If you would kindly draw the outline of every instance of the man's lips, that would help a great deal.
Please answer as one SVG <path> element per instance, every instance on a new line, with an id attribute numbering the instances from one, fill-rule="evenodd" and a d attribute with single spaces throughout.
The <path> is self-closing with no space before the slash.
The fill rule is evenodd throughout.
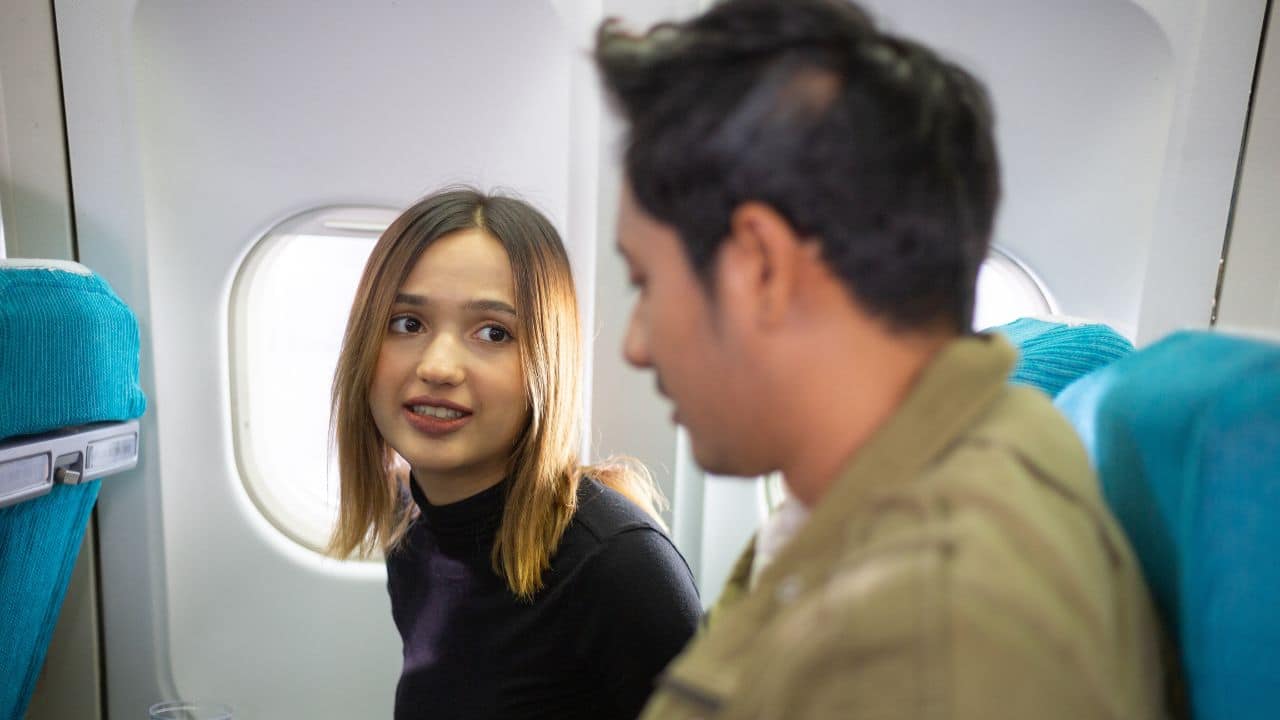
<path id="1" fill-rule="evenodd" d="M 661 376 L 655 373 L 655 387 L 659 395 L 670 403 L 672 409 L 670 419 L 673 424 L 679 425 L 681 421 L 679 415 L 679 410 L 675 403 L 668 394 L 662 381 Z"/>

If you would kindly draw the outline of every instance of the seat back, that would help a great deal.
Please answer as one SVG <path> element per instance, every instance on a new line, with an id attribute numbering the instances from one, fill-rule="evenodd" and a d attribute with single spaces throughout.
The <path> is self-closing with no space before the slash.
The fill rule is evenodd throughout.
<path id="1" fill-rule="evenodd" d="M 0 260 L 0 447 L 39 447 L 46 433 L 65 435 L 70 426 L 140 417 L 146 401 L 138 384 L 139 334 L 135 317 L 103 280 L 75 263 Z M 0 718 L 23 717 L 44 659 L 101 481 L 95 480 L 79 484 L 56 484 L 37 497 L 0 508 Z M 55 457 L 45 463 L 51 479 Z"/>
<path id="2" fill-rule="evenodd" d="M 1280 346 L 1205 332 L 1181 332 L 1075 382 L 1056 401 L 1077 428 L 1098 470 L 1105 497 L 1130 538 L 1159 609 L 1178 647 L 1193 716 L 1201 720 L 1246 720 L 1280 717 L 1280 664 L 1272 659 L 1280 643 L 1280 474 Z"/>

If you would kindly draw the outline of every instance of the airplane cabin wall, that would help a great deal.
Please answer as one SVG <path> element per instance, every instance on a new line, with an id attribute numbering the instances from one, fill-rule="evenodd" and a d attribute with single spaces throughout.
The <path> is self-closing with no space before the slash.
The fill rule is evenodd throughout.
<path id="1" fill-rule="evenodd" d="M 1231 233 L 1227 250 L 1215 326 L 1225 330 L 1239 330 L 1260 333 L 1280 339 L 1280 204 L 1276 201 L 1280 196 L 1280 23 L 1276 6 L 1271 3 L 1267 25 L 1265 48 L 1261 52 L 1249 132 L 1243 156 Z"/>
<path id="2" fill-rule="evenodd" d="M 0 122 L 0 207 L 4 209 L 0 232 L 9 257 L 45 257 L 71 260 L 74 256 L 73 239 L 56 41 L 50 4 L 36 0 L 9 0 L 0 10 Z"/>
<path id="3" fill-rule="evenodd" d="M 624 146 L 624 127 L 611 111 L 601 114 L 599 135 L 597 251 L 592 332 L 593 360 L 590 406 L 592 419 L 588 446 L 592 457 L 598 459 L 619 454 L 633 457 L 644 463 L 671 504 L 667 519 L 675 541 L 698 578 L 700 548 L 702 487 L 700 474 L 680 473 L 676 428 L 670 423 L 670 408 L 658 392 L 653 374 L 630 367 L 620 355 L 634 294 L 623 259 L 613 247 L 622 169 L 617 161 Z M 686 17 L 699 11 L 708 3 L 704 0 L 604 0 L 599 16 L 623 18 L 627 26 L 637 31 L 661 20 Z M 591 78 L 592 87 L 597 87 L 598 80 Z"/>
<path id="4" fill-rule="evenodd" d="M 406 8 L 389 1 L 364 4 L 353 14 L 296 0 L 225 4 L 55 0 L 69 160 L 59 160 L 63 140 L 22 125 L 33 105 L 13 99 L 39 85 L 47 114 L 53 62 L 45 55 L 42 84 L 12 81 L 32 56 L 0 33 L 0 199 L 9 251 L 33 233 L 12 229 L 29 216 L 11 178 L 36 177 L 56 200 L 61 181 L 63 229 L 49 236 L 72 238 L 65 167 L 69 166 L 80 259 L 108 279 L 141 318 L 143 385 L 151 398 L 138 470 L 107 481 L 99 504 L 109 716 L 132 717 L 158 699 L 195 695 L 236 704 L 245 716 L 343 717 L 388 713 L 398 653 L 378 566 L 336 567 L 286 540 L 248 502 L 231 449 L 225 304 L 233 274 L 256 238 L 295 212 L 331 204 L 367 203 L 396 207 L 446 181 L 511 186 L 542 207 L 565 233 L 591 338 L 588 450 L 594 458 L 622 451 L 646 462 L 673 503 L 672 530 L 710 602 L 743 541 L 766 510 L 760 483 L 703 475 L 648 374 L 628 368 L 619 355 L 631 297 L 622 261 L 611 248 L 619 182 L 620 125 L 602 106 L 593 72 L 583 54 L 599 18 L 620 15 L 633 27 L 701 10 L 706 0 L 568 0 L 500 6 L 513 22 L 492 23 L 497 3 Z M 986 81 L 994 94 L 1006 191 L 994 240 L 1037 273 L 1064 313 L 1107 321 L 1144 345 L 1177 326 L 1208 327 L 1266 1 L 1087 0 L 1051 3 L 969 0 L 941 6 L 926 0 L 868 0 L 867 6 L 890 27 L 935 45 Z M 1280 328 L 1276 211 L 1265 200 L 1280 194 L 1279 79 L 1274 41 L 1263 62 L 1219 308 L 1219 324 Z"/>
<path id="5" fill-rule="evenodd" d="M 9 0 L 0 7 L 0 257 L 77 260 L 70 195 L 56 38 L 51 4 L 46 0 Z M 101 711 L 101 678 L 96 573 L 96 512 L 82 541 L 42 669 L 26 713 L 26 720 L 59 720 L 63 718 L 99 718 Z"/>
<path id="6" fill-rule="evenodd" d="M 411 4 L 382 2 L 342 8 L 305 2 L 181 4 L 120 1 L 57 4 L 77 217 L 84 261 L 107 277 L 139 315 L 144 333 L 143 385 L 153 402 L 144 423 L 144 457 L 137 471 L 103 488 L 101 507 L 109 715 L 126 717 L 163 698 L 195 697 L 232 702 L 247 716 L 349 717 L 390 714 L 400 644 L 387 610 L 384 571 L 379 563 L 337 563 L 293 543 L 259 513 L 242 485 L 232 445 L 228 384 L 227 305 L 232 279 L 253 243 L 277 223 L 303 210 L 340 203 L 401 207 L 430 188 L 459 181 L 513 189 L 544 209 L 559 228 L 570 215 L 573 166 L 570 53 L 563 19 L 550 3 Z M 567 243 L 576 266 L 591 236 L 580 230 Z M 574 216 L 595 225 L 590 208 Z M 500 8 L 510 22 L 489 22 Z"/>

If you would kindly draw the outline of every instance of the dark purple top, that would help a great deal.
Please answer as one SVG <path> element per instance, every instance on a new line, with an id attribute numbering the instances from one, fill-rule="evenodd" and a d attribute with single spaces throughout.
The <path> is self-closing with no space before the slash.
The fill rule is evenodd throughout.
<path id="1" fill-rule="evenodd" d="M 387 558 L 388 584 L 394 620 L 404 642 L 404 661 L 395 701 L 395 720 L 438 719 L 629 719 L 638 716 L 658 674 L 693 635 L 701 610 L 691 572 L 674 545 L 646 514 L 620 494 L 589 478 L 579 483 L 578 508 L 544 576 L 545 587 L 528 603 L 518 600 L 491 566 L 490 553 L 501 517 L 507 484 L 503 483 L 461 502 L 433 507 L 411 480 L 412 495 L 421 512 L 410 528 L 403 544 Z"/>

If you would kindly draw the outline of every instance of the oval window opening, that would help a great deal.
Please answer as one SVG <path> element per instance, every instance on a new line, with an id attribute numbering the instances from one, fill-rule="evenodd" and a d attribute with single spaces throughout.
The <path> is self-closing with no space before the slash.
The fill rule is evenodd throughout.
<path id="1" fill-rule="evenodd" d="M 232 284 L 228 305 L 232 436 L 237 464 L 244 487 L 257 508 L 275 528 L 304 547 L 322 553 L 336 521 L 339 485 L 336 458 L 329 453 L 330 389 L 345 326 L 359 277 L 378 236 L 398 214 L 394 209 L 346 206 L 322 208 L 295 216 L 270 229 L 247 253 Z"/>
<path id="2" fill-rule="evenodd" d="M 1046 287 L 1026 266 L 1006 251 L 993 245 L 979 270 L 976 289 L 973 328 L 980 330 L 1007 323 L 1022 317 L 1041 316 L 1057 314 L 1057 307 Z"/>

